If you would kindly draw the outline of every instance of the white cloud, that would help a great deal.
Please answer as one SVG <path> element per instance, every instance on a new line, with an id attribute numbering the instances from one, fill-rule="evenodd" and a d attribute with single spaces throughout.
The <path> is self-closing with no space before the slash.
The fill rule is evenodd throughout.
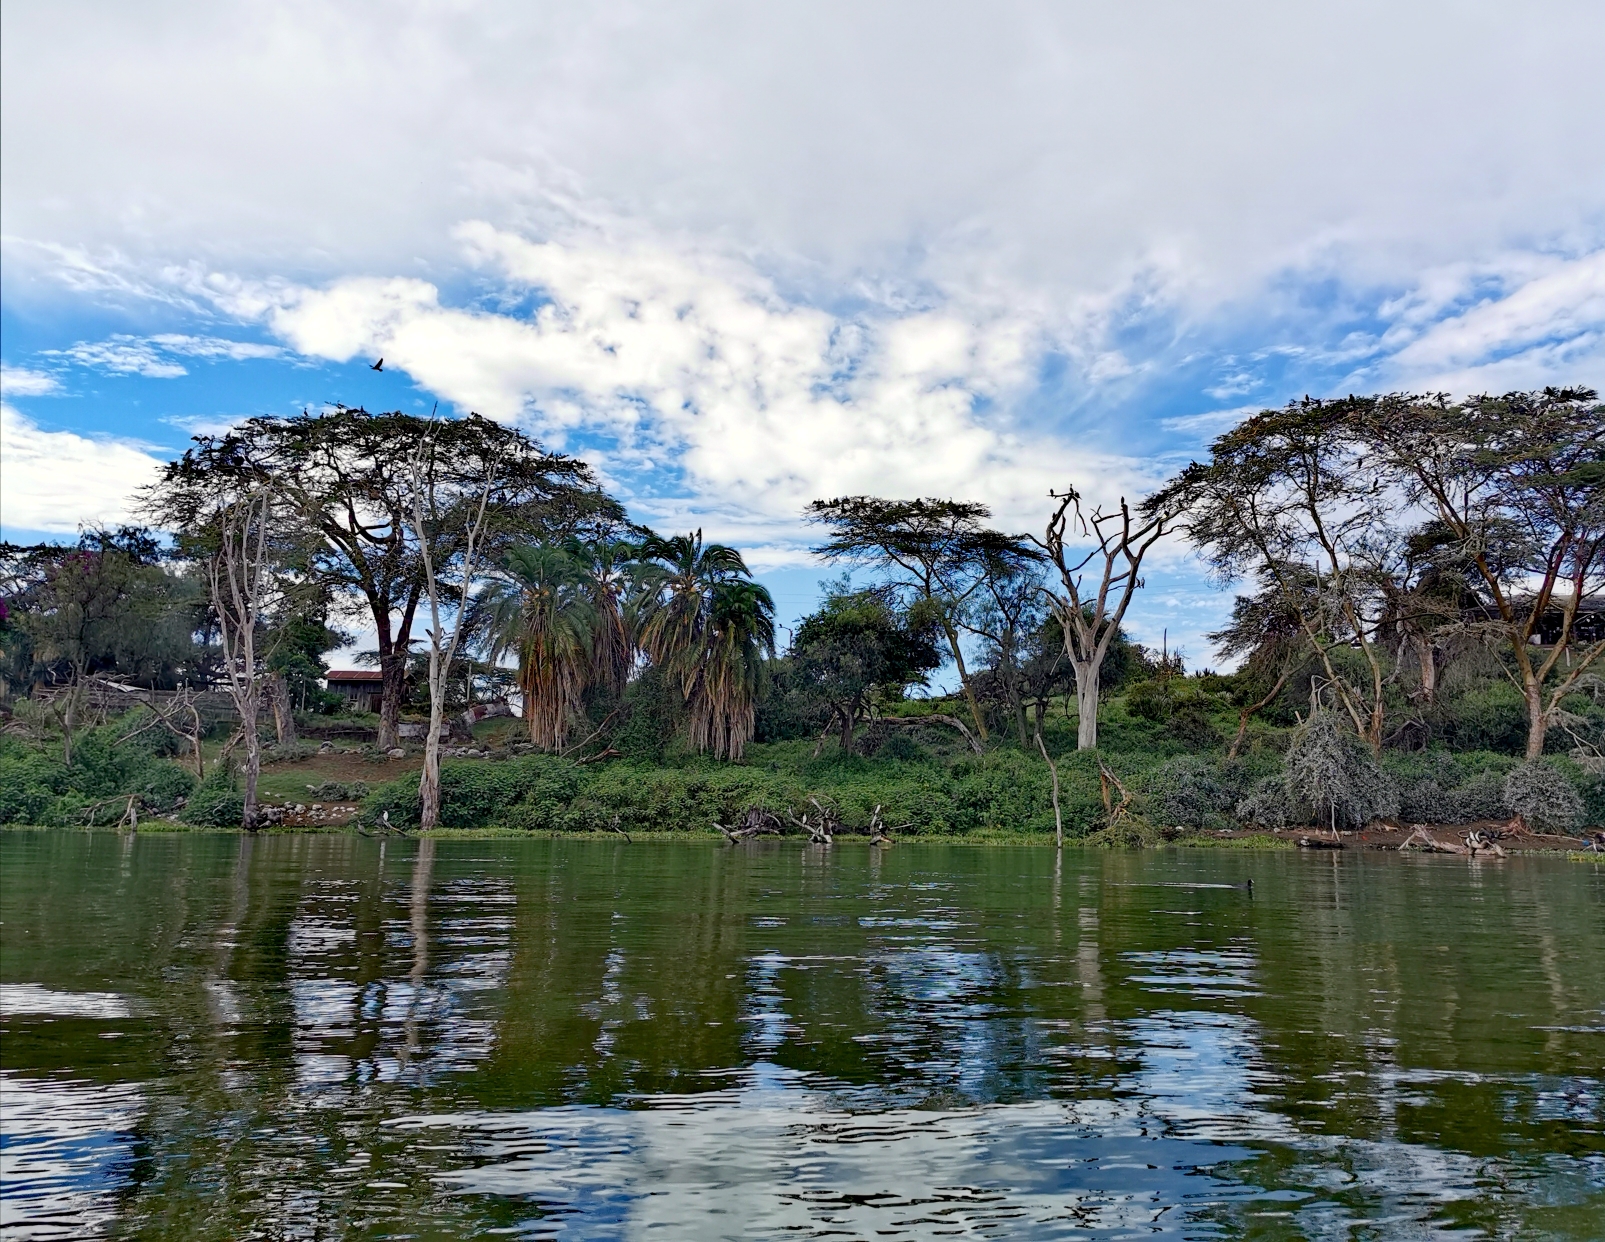
<path id="1" fill-rule="evenodd" d="M 277 346 L 252 342 L 244 342 L 212 337 L 201 337 L 179 334 L 157 334 L 148 338 L 150 344 L 170 353 L 212 360 L 230 360 L 235 361 L 278 358 L 285 352 Z"/>
<path id="2" fill-rule="evenodd" d="M 101 342 L 79 342 L 65 349 L 41 351 L 44 356 L 63 358 L 80 365 L 116 374 L 138 375 L 147 378 L 177 378 L 187 374 L 186 367 L 163 358 L 151 344 L 139 338 L 120 335 Z"/>
<path id="3" fill-rule="evenodd" d="M 1573 341 L 1597 341 L 1605 326 L 1605 249 L 1563 263 L 1549 272 L 1524 282 L 1505 296 L 1484 300 L 1467 310 L 1432 324 L 1419 337 L 1393 355 L 1392 366 L 1402 371 L 1433 372 L 1478 364 L 1531 348 L 1562 347 Z"/>
<path id="4" fill-rule="evenodd" d="M 1166 430 L 1182 434 L 1190 440 L 1212 438 L 1229 430 L 1248 417 L 1261 411 L 1263 407 L 1259 405 L 1246 405 L 1237 407 L 1163 419 L 1160 425 Z"/>
<path id="5" fill-rule="evenodd" d="M 529 424 L 558 444 L 572 432 L 601 433 L 618 446 L 600 458 L 610 472 L 677 467 L 691 493 L 679 502 L 634 498 L 640 507 L 687 517 L 700 513 L 755 540 L 792 542 L 802 506 L 816 497 L 860 492 L 971 497 L 991 502 L 1003 521 L 1038 523 L 1047 489 L 1073 482 L 1099 498 L 1139 487 L 1143 470 L 1130 461 L 1038 434 L 1027 438 L 1006 411 L 1033 385 L 1044 342 L 1040 324 L 1007 312 L 955 306 L 843 316 L 790 300 L 749 266 L 724 258 L 646 245 L 534 243 L 483 224 L 459 232 L 476 257 L 516 291 L 538 295 L 539 308 L 525 317 L 444 306 L 434 285 L 412 278 L 352 278 L 318 289 L 279 290 L 267 318 L 274 331 L 300 353 L 339 360 L 376 355 L 460 407 Z"/>
<path id="6" fill-rule="evenodd" d="M 7 396 L 20 397 L 51 395 L 60 391 L 60 385 L 55 376 L 50 373 L 0 364 L 0 392 Z"/>
<path id="7" fill-rule="evenodd" d="M 1178 7 L 1159 20 L 1140 6 L 786 3 L 571 6 L 382 0 L 233 7 L 169 0 L 129 8 L 61 0 L 0 10 L 7 233 L 26 246 L 54 246 L 65 276 L 136 290 L 167 264 L 322 282 L 362 270 L 442 278 L 449 226 L 468 217 L 538 236 L 558 217 L 608 210 L 667 234 L 720 239 L 735 253 L 772 255 L 790 278 L 834 296 L 850 284 L 953 288 L 1064 307 L 1148 271 L 1198 301 L 1256 291 L 1275 272 L 1332 261 L 1359 285 L 1408 286 L 1414 272 L 1503 250 L 1515 239 L 1598 236 L 1604 183 L 1590 74 L 1554 71 L 1605 34 L 1605 13 L 1588 0 L 1517 7 L 1491 0 L 1429 0 L 1406 6 L 1319 6 L 1254 3 Z M 1534 83 L 1521 91 L 1467 89 L 1468 81 Z"/>
<path id="8" fill-rule="evenodd" d="M 113 523 L 132 520 L 134 492 L 155 480 L 161 462 L 135 443 L 113 439 L 91 438 L 65 431 L 45 431 L 8 404 L 0 406 L 0 526 L 28 531 L 71 532 L 88 523 Z"/>
<path id="9" fill-rule="evenodd" d="M 159 379 L 182 377 L 188 373 L 185 367 L 172 359 L 172 355 L 201 358 L 207 361 L 269 359 L 281 357 L 285 351 L 274 345 L 169 333 L 143 337 L 120 334 L 99 342 L 79 342 L 65 349 L 41 351 L 43 356 L 62 358 L 80 365 L 116 374 L 126 374 Z"/>

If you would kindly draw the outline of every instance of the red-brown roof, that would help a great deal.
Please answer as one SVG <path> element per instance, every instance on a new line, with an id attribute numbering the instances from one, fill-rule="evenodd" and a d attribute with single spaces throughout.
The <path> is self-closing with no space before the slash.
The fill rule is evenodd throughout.
<path id="1" fill-rule="evenodd" d="M 330 670 L 325 677 L 326 682 L 378 682 L 382 681 L 383 675 L 381 671 L 375 670 Z"/>

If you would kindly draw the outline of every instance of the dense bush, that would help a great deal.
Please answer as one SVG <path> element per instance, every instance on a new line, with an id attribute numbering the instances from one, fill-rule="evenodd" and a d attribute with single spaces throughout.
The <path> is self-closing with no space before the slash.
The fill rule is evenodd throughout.
<path id="1" fill-rule="evenodd" d="M 182 821 L 197 827 L 238 828 L 243 824 L 244 804 L 230 765 L 220 763 L 214 767 L 205 780 L 195 790 L 180 815 Z"/>
<path id="2" fill-rule="evenodd" d="M 1585 809 L 1582 797 L 1571 781 L 1553 765 L 1543 760 L 1534 760 L 1514 769 L 1505 778 L 1503 784 L 1503 806 L 1513 815 L 1519 815 L 1531 826 L 1541 831 L 1566 832 L 1582 824 Z"/>
<path id="3" fill-rule="evenodd" d="M 1040 759 L 1007 749 L 942 765 L 921 757 L 909 762 L 829 754 L 819 761 L 809 761 L 809 743 L 755 748 L 752 764 L 734 765 L 689 761 L 673 768 L 622 762 L 580 767 L 554 757 L 533 755 L 511 760 L 447 762 L 442 769 L 442 824 L 454 828 L 497 826 L 545 832 L 608 829 L 614 822 L 627 831 L 710 831 L 714 822 L 733 824 L 750 806 L 803 813 L 811 795 L 834 804 L 848 829 L 865 829 L 877 804 L 887 825 L 905 825 L 907 834 L 947 834 L 1053 830 L 1047 771 Z M 1093 759 L 1069 755 L 1061 760 L 1061 804 L 1072 831 L 1090 829 L 1102 813 Z M 412 825 L 417 819 L 416 777 L 409 777 L 376 787 L 363 804 L 362 819 L 375 823 L 387 812 L 392 825 Z"/>
<path id="4" fill-rule="evenodd" d="M 1191 679 L 1168 677 L 1137 682 L 1125 692 L 1125 708 L 1132 716 L 1160 725 L 1164 735 L 1193 747 L 1209 747 L 1220 741 L 1220 735 L 1210 717 L 1212 702 Z"/>
<path id="5" fill-rule="evenodd" d="M 1317 711 L 1295 733 L 1286 758 L 1284 785 L 1289 809 L 1302 822 L 1313 822 L 1321 826 L 1360 827 L 1377 818 L 1398 814 L 1400 800 L 1393 782 L 1369 750 L 1351 732 L 1341 727 L 1334 712 Z"/>
<path id="6" fill-rule="evenodd" d="M 161 729 L 150 729 L 130 737 L 149 717 L 148 709 L 139 708 L 76 737 L 71 766 L 64 763 L 58 751 L 47 750 L 10 738 L 0 739 L 0 823 L 65 826 L 86 823 L 97 817 L 96 804 L 134 796 L 146 812 L 166 813 L 176 807 L 196 787 L 194 775 L 165 756 L 173 751 L 173 739 Z"/>
<path id="7" fill-rule="evenodd" d="M 1525 747 L 1528 729 L 1527 708 L 1518 691 L 1506 682 L 1498 680 L 1473 686 L 1458 694 L 1442 700 L 1432 713 L 1431 722 L 1436 737 L 1456 752 L 1491 751 L 1519 755 Z"/>
<path id="8" fill-rule="evenodd" d="M 1262 777 L 1236 805 L 1235 814 L 1238 820 L 1247 825 L 1271 828 L 1286 827 L 1295 817 L 1295 812 L 1287 793 L 1285 778 L 1279 774 Z"/>
<path id="9" fill-rule="evenodd" d="M 1183 755 L 1168 760 L 1146 778 L 1143 787 L 1148 818 L 1159 824 L 1202 828 L 1212 818 L 1229 809 L 1234 801 L 1231 791 L 1211 764 L 1196 755 Z"/>

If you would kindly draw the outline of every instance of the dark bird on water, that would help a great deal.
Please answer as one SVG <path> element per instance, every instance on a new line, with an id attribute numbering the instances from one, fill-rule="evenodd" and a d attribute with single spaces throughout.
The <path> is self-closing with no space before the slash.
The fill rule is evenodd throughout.
<path id="1" fill-rule="evenodd" d="M 381 356 L 373 365 L 369 368 L 377 372 L 382 372 L 384 360 Z"/>

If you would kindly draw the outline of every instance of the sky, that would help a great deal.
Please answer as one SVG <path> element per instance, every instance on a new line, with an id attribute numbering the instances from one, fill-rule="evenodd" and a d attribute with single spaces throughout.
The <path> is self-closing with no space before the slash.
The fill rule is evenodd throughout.
<path id="1" fill-rule="evenodd" d="M 0 525 L 7 540 L 72 539 L 82 524 L 128 520 L 137 490 L 196 433 L 331 403 L 489 415 L 588 460 L 639 521 L 735 543 L 772 589 L 787 626 L 814 604 L 822 577 L 801 512 L 812 498 L 864 492 L 984 500 L 1008 530 L 1041 531 L 1051 488 L 1077 487 L 1095 504 L 1142 496 L 1245 414 L 1302 396 L 1415 389 L 1465 394 L 1563 383 L 1605 387 L 1605 127 L 1599 123 L 1597 49 L 1605 45 L 1605 8 L 1596 3 L 1232 4 L 547 4 L 448 2 L 218 4 L 9 0 L 0 10 L 0 427 Z M 1182 542 L 1160 548 L 1127 624 L 1139 641 L 1183 646 L 1196 668 L 1231 601 Z"/>

